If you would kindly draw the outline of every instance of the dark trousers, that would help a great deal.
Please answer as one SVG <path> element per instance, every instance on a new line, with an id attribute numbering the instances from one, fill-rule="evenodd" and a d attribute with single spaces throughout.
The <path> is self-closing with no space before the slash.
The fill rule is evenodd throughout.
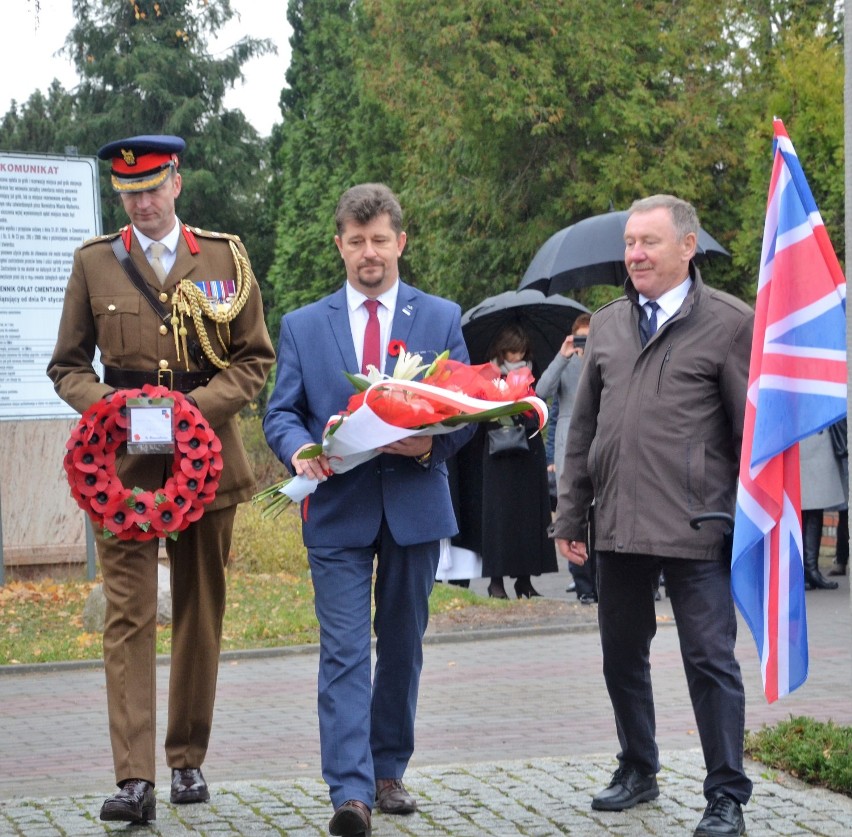
<path id="1" fill-rule="evenodd" d="M 848 510 L 840 510 L 839 515 L 836 533 L 836 555 L 835 562 L 839 565 L 844 567 L 848 565 L 849 555 L 849 539 L 848 516 Z"/>
<path id="2" fill-rule="evenodd" d="M 653 587 L 662 569 L 672 604 L 687 681 L 707 768 L 703 791 L 708 799 L 721 792 L 744 804 L 750 798 L 752 785 L 743 770 L 743 746 L 745 715 L 745 697 L 739 666 L 734 655 L 737 627 L 734 605 L 730 590 L 730 566 L 724 562 L 669 559 L 645 555 L 599 552 L 597 571 L 599 604 L 598 612 L 602 646 L 604 675 L 613 708 L 621 751 L 617 757 L 622 764 L 631 764 L 649 776 L 659 770 L 658 750 L 655 738 L 655 713 L 650 670 L 650 644 L 657 630 Z"/>
<path id="3" fill-rule="evenodd" d="M 353 798 L 373 807 L 376 779 L 402 778 L 414 748 L 414 724 L 423 657 L 422 640 L 428 621 L 428 602 L 438 568 L 439 548 L 438 541 L 402 547 L 395 542 L 385 521 L 377 544 L 362 548 L 309 548 L 308 554 L 315 594 L 315 608 L 320 627 L 320 650 L 318 700 L 322 769 L 334 808 Z M 376 665 L 371 684 L 371 592 L 376 555 L 375 607 Z"/>

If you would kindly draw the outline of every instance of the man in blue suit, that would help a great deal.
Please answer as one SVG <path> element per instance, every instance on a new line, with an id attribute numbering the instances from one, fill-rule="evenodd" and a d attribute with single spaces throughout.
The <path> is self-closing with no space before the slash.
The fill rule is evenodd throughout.
<path id="1" fill-rule="evenodd" d="M 400 341 L 427 361 L 448 348 L 453 359 L 468 363 L 457 304 L 418 291 L 399 280 L 398 262 L 406 243 L 399 201 L 385 185 L 365 184 L 348 189 L 337 204 L 335 241 L 346 268 L 347 284 L 330 296 L 284 316 L 281 323 L 277 377 L 263 425 L 269 446 L 290 470 L 322 482 L 303 503 L 303 538 L 308 551 L 320 630 L 318 705 L 323 773 L 335 811 L 328 827 L 332 835 L 369 835 L 373 805 L 386 814 L 410 814 L 417 806 L 401 781 L 414 747 L 414 724 L 429 599 L 438 566 L 439 540 L 457 533 L 444 462 L 470 438 L 472 428 L 433 437 L 413 436 L 382 448 L 379 457 L 332 478 L 326 456 L 299 460 L 298 453 L 320 441 L 328 418 L 344 409 L 353 391 L 343 372 L 358 373 L 368 352 L 372 300 L 378 300 L 378 362 L 387 366 L 389 341 Z M 371 688 L 370 621 L 374 558 L 378 558 L 375 574 L 376 667 Z"/>

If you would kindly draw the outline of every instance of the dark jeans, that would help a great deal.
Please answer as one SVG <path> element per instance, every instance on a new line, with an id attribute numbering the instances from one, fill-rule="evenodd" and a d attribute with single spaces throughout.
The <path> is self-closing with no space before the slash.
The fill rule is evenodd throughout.
<path id="1" fill-rule="evenodd" d="M 655 713 L 650 670 L 650 644 L 657 630 L 653 587 L 662 569 L 672 604 L 687 681 L 707 768 L 703 791 L 708 799 L 721 792 L 744 804 L 751 796 L 752 784 L 743 771 L 743 745 L 745 714 L 745 698 L 739 666 L 734 655 L 737 626 L 734 605 L 730 590 L 730 566 L 723 562 L 659 558 L 655 556 L 599 552 L 597 570 L 599 604 L 598 614 L 602 646 L 604 675 L 613 707 L 621 751 L 617 757 L 622 764 L 631 764 L 648 776 L 659 771 L 658 750 L 655 739 Z"/>

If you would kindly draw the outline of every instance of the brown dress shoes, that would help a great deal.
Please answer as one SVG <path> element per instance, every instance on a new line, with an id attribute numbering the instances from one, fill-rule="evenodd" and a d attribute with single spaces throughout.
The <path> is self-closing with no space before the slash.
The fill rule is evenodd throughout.
<path id="1" fill-rule="evenodd" d="M 118 792 L 104 801 L 100 811 L 100 820 L 105 821 L 120 821 L 134 823 L 145 823 L 156 819 L 156 801 L 153 783 L 139 779 L 131 779 L 124 782 Z"/>
<path id="2" fill-rule="evenodd" d="M 172 772 L 170 801 L 174 804 L 184 804 L 208 801 L 210 797 L 207 784 L 199 768 L 173 768 Z"/>
<path id="3" fill-rule="evenodd" d="M 336 837 L 368 837 L 371 833 L 371 813 L 367 805 L 359 800 L 348 800 L 336 809 L 329 823 L 329 832 Z"/>
<path id="4" fill-rule="evenodd" d="M 376 779 L 376 804 L 379 810 L 388 814 L 406 815 L 415 812 L 417 808 L 416 802 L 406 789 L 401 779 Z"/>

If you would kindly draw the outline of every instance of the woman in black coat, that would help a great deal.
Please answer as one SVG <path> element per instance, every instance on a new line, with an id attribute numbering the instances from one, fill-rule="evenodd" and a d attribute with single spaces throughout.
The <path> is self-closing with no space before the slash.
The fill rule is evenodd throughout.
<path id="1" fill-rule="evenodd" d="M 496 422 L 480 426 L 475 436 L 457 455 L 457 514 L 460 531 L 452 543 L 482 554 L 483 576 L 490 577 L 489 596 L 507 599 L 503 576 L 515 578 L 514 590 L 519 598 L 539 595 L 532 585 L 531 576 L 558 570 L 554 546 L 547 533 L 551 520 L 545 449 L 535 416 L 518 415 L 503 422 L 523 426 L 527 449 L 514 449 L 491 453 L 489 435 L 513 432 Z M 520 325 L 510 325 L 503 329 L 491 344 L 489 356 L 505 377 L 513 369 L 532 366 L 530 341 Z"/>

